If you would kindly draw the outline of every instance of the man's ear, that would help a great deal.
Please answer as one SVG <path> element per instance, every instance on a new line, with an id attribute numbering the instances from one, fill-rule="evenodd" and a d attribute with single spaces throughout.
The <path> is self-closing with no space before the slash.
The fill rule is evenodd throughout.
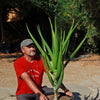
<path id="1" fill-rule="evenodd" d="M 23 54 L 25 52 L 23 46 L 21 50 L 22 52 Z"/>

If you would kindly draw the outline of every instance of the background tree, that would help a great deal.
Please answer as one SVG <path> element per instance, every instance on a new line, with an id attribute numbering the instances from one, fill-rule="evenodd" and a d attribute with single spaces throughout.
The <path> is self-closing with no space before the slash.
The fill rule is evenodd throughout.
<path id="1" fill-rule="evenodd" d="M 56 0 L 21 0 L 21 2 L 18 1 L 20 0 L 13 0 L 15 1 L 9 0 L 4 0 L 6 1 L 1 0 L 0 3 L 0 13 L 2 10 L 2 14 L 6 17 L 3 17 L 3 19 L 7 18 L 7 14 L 10 10 L 10 9 L 14 9 L 15 10 L 14 11 L 18 13 L 21 19 L 16 25 L 18 26 L 16 26 L 13 24 L 16 28 L 14 29 L 19 28 L 17 29 L 21 31 L 13 30 L 15 34 L 12 35 L 10 31 L 11 36 L 13 36 L 10 38 L 14 37 L 18 38 L 18 36 L 22 39 L 23 36 L 29 36 L 26 34 L 25 25 L 23 25 L 27 22 L 30 23 L 30 26 L 34 26 L 33 30 L 36 34 L 36 28 L 37 24 L 40 24 L 42 27 L 42 31 L 46 31 L 44 33 L 49 33 L 49 28 L 48 24 L 47 17 L 50 17 L 53 23 L 54 19 L 54 15 L 57 19 L 57 25 L 59 28 L 60 29 L 68 31 L 69 27 L 70 26 L 73 19 L 75 19 L 76 23 L 81 17 L 81 21 L 79 25 L 74 32 L 73 36 L 72 34 L 72 39 L 74 42 L 75 43 L 73 47 L 70 47 L 70 50 L 74 50 L 75 45 L 76 47 L 77 42 L 79 43 L 81 39 L 81 37 L 84 37 L 84 35 L 90 24 L 91 26 L 91 31 L 86 43 L 84 44 L 80 50 L 81 53 L 81 51 L 94 52 L 99 52 L 99 45 L 100 37 L 99 33 L 100 33 L 99 27 L 100 27 L 99 23 L 100 17 L 100 1 L 94 0 Z M 14 8 L 18 8 L 20 10 L 17 10 Z M 80 38 L 77 40 L 78 36 Z M 40 18 L 42 15 L 42 21 L 41 18 Z M 5 35 L 7 34 L 4 31 Z M 18 32 L 18 35 L 15 35 L 17 34 Z M 32 24 L 35 23 L 34 25 Z M 6 35 L 9 36 L 10 36 L 10 35 Z M 9 9 L 7 9 L 8 7 Z M 46 29 L 45 27 L 46 25 Z M 17 31 L 17 33 L 15 32 Z M 48 34 L 44 34 L 46 35 Z M 18 24 L 19 23 L 21 24 Z M 18 27 L 19 26 L 21 27 Z"/>
<path id="2" fill-rule="evenodd" d="M 48 16 L 49 16 L 53 19 L 54 16 L 58 17 L 57 18 L 57 23 L 59 27 L 63 27 L 62 28 L 67 30 L 70 27 L 68 27 L 71 23 L 74 18 L 76 22 L 81 18 L 81 22 L 79 26 L 77 27 L 77 31 L 75 31 L 75 33 L 73 37 L 73 40 L 76 40 L 77 37 L 82 37 L 83 33 L 88 29 L 89 25 L 91 25 L 91 31 L 88 39 L 86 44 L 84 44 L 83 50 L 89 52 L 97 52 L 99 49 L 98 42 L 100 41 L 100 37 L 98 29 L 99 25 L 99 20 L 96 24 L 96 21 L 100 19 L 99 15 L 98 17 L 100 10 L 100 1 L 93 0 L 89 0 L 87 3 L 87 0 L 44 0 L 46 1 L 42 0 L 43 1 L 37 0 L 39 1 L 32 0 L 33 3 L 37 5 L 41 8 L 44 9 Z M 81 31 L 81 34 L 79 34 L 79 31 Z M 95 40 L 94 38 L 96 38 L 96 42 Z"/>

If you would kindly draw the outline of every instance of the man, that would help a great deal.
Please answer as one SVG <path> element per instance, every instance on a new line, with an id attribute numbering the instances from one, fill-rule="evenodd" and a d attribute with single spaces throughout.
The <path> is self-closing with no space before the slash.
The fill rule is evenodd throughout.
<path id="1" fill-rule="evenodd" d="M 42 82 L 42 77 L 44 72 L 46 72 L 42 62 L 41 58 L 35 55 L 36 54 L 36 50 L 34 42 L 30 39 L 26 39 L 22 41 L 20 45 L 22 53 L 23 53 L 23 56 L 18 59 L 14 62 L 14 66 L 16 73 L 18 81 L 18 85 L 16 93 L 17 100 L 48 100 L 48 99 L 44 93 L 45 93 L 45 89 L 43 93 L 43 87 L 41 86 Z M 66 95 L 74 97 L 73 96 L 73 95 L 68 89 L 67 90 L 63 84 L 61 85 L 61 89 L 63 89 Z"/>

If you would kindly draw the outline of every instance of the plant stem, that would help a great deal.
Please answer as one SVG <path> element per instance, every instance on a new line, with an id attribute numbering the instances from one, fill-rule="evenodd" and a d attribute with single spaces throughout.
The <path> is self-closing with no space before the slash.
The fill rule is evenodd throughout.
<path id="1" fill-rule="evenodd" d="M 54 88 L 54 100 L 58 100 L 58 97 L 57 92 Z"/>

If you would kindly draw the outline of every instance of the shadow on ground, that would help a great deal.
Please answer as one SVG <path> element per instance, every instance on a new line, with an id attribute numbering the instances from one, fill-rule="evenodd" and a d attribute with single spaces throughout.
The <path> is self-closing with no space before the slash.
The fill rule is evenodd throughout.
<path id="1" fill-rule="evenodd" d="M 81 99 L 81 95 L 82 96 L 80 93 L 76 92 L 72 93 L 74 94 L 74 100 L 100 100 L 99 97 L 99 89 L 97 87 L 97 92 L 96 96 L 92 96 L 91 93 L 87 95 L 83 95 L 85 96 L 83 98 L 85 99 Z"/>

